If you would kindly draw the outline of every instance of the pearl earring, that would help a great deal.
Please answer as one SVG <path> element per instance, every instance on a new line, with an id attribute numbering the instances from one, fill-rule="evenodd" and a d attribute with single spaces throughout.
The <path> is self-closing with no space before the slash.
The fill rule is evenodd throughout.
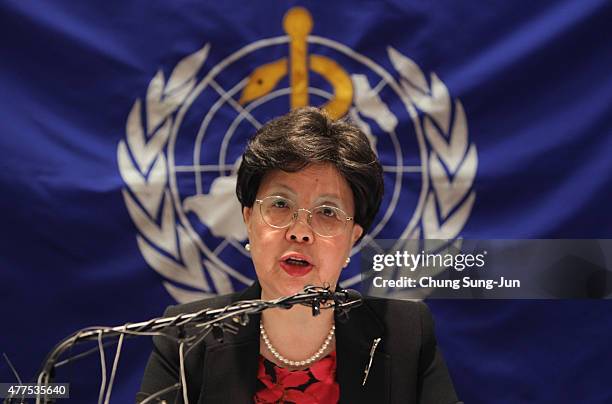
<path id="1" fill-rule="evenodd" d="M 244 248 L 245 248 L 246 251 L 249 252 L 251 251 L 251 248 L 250 243 L 247 243 Z"/>
<path id="2" fill-rule="evenodd" d="M 343 268 L 346 268 L 350 262 L 350 257 L 347 257 L 345 261 L 345 266 L 344 264 Z"/>

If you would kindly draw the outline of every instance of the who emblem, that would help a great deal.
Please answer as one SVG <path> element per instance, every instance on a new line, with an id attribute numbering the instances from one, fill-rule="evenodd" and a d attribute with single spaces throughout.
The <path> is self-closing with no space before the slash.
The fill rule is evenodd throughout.
<path id="1" fill-rule="evenodd" d="M 246 234 L 239 204 L 235 196 L 236 174 L 242 153 L 250 136 L 268 120 L 293 108 L 308 105 L 322 106 L 334 118 L 349 116 L 367 135 L 383 166 L 386 191 L 380 211 L 369 233 L 351 252 L 356 255 L 365 245 L 376 248 L 376 238 L 399 240 L 393 248 L 402 248 L 406 240 L 456 239 L 469 217 L 475 198 L 473 186 L 478 160 L 476 146 L 469 141 L 466 117 L 461 102 L 452 98 L 443 82 L 433 72 L 428 78 L 412 60 L 389 46 L 386 51 L 392 70 L 387 70 L 371 59 L 334 40 L 313 35 L 313 18 L 305 8 L 291 8 L 283 19 L 284 35 L 258 40 L 239 49 L 208 69 L 203 69 L 211 48 L 210 44 L 181 60 L 166 79 L 160 70 L 151 80 L 144 98 L 135 101 L 127 119 L 126 135 L 117 146 L 118 167 L 126 186 L 122 191 L 128 212 L 137 230 L 137 244 L 147 264 L 164 278 L 163 284 L 172 297 L 181 302 L 233 291 L 251 283 L 255 273 L 244 245 Z M 348 287 L 359 282 L 356 266 L 342 273 L 341 286 Z"/>

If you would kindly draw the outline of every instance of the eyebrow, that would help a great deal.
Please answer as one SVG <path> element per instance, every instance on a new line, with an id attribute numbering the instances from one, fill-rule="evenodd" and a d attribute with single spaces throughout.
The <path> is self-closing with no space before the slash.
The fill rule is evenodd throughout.
<path id="1" fill-rule="evenodd" d="M 286 190 L 295 195 L 296 195 L 295 191 L 290 186 L 282 184 L 277 184 L 276 186 L 275 184 L 273 188 L 277 187 L 282 188 Z"/>
<path id="2" fill-rule="evenodd" d="M 341 199 L 337 194 L 326 193 L 318 196 L 315 200 L 318 201 L 322 201 L 323 203 L 328 202 L 333 203 L 340 207 L 345 208 L 344 204 Z M 274 188 L 276 187 L 281 188 L 287 191 L 294 196 L 297 196 L 297 193 L 290 186 L 283 184 L 279 184 L 272 187 Z"/>
<path id="3" fill-rule="evenodd" d="M 341 200 L 339 196 L 334 194 L 322 194 L 324 195 L 321 195 L 316 199 L 317 201 L 321 200 L 330 202 L 335 204 L 341 207 L 345 206 L 344 205 Z"/>

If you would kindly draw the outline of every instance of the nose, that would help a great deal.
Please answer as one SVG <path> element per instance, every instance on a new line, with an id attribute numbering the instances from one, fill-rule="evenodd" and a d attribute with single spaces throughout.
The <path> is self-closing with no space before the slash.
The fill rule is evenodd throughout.
<path id="1" fill-rule="evenodd" d="M 288 227 L 286 235 L 287 239 L 291 241 L 296 241 L 300 243 L 312 243 L 314 235 L 313 231 L 308 222 L 308 218 L 309 212 L 304 209 L 305 218 L 301 219 L 300 216 L 300 212 L 303 209 L 300 209 L 297 213 L 292 224 Z"/>

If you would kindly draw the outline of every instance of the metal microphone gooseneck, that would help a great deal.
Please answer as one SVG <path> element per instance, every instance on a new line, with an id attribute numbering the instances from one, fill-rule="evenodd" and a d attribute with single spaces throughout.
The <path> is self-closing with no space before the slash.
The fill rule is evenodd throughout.
<path id="1" fill-rule="evenodd" d="M 321 310 L 333 308 L 342 322 L 347 320 L 349 310 L 361 304 L 361 295 L 355 290 L 343 290 L 331 291 L 329 287 L 306 286 L 301 292 L 269 301 L 261 300 L 251 300 L 239 301 L 219 309 L 204 309 L 197 312 L 168 317 L 161 317 L 138 323 L 129 323 L 114 327 L 88 327 L 74 333 L 58 343 L 47 356 L 39 373 L 37 382 L 39 386 L 48 386 L 52 379 L 55 369 L 73 361 L 97 352 L 104 358 L 103 348 L 107 345 L 102 340 L 118 337 L 118 346 L 108 386 L 104 375 L 98 401 L 108 403 L 121 347 L 124 337 L 145 336 L 159 336 L 173 340 L 180 345 L 181 375 L 178 385 L 170 386 L 174 389 L 182 389 L 185 402 L 187 402 L 184 369 L 184 358 L 194 346 L 201 342 L 211 331 L 215 339 L 222 342 L 227 331 L 235 335 L 239 329 L 238 325 L 244 326 L 248 325 L 250 315 L 259 313 L 269 308 L 281 308 L 288 309 L 297 304 L 311 306 L 313 315 L 319 315 Z M 77 344 L 86 341 L 96 341 L 99 349 L 93 349 L 59 361 L 62 355 Z M 45 398 L 37 397 L 36 404 L 50 402 Z"/>

